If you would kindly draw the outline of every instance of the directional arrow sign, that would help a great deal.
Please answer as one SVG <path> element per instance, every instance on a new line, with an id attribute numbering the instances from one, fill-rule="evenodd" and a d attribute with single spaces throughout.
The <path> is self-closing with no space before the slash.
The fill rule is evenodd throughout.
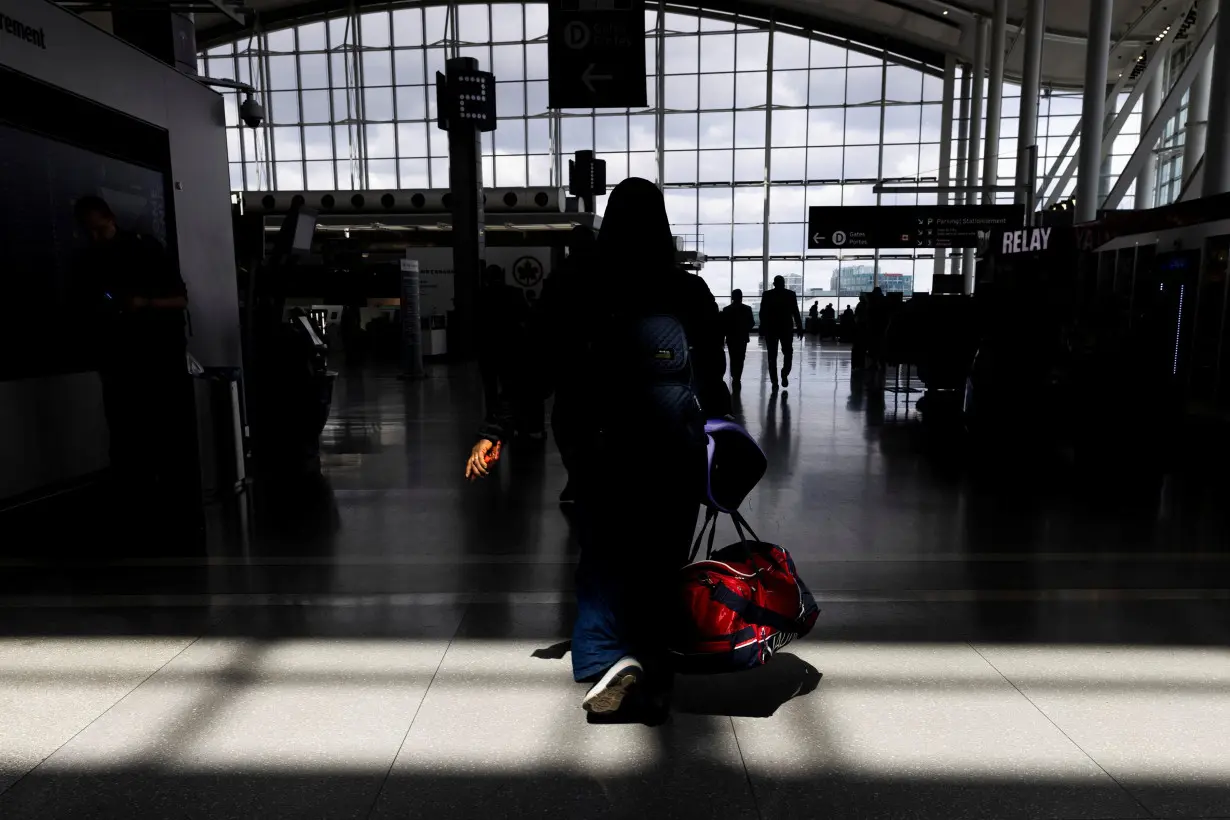
<path id="1" fill-rule="evenodd" d="M 580 77 L 591 94 L 596 94 L 595 81 L 609 81 L 614 78 L 609 74 L 595 73 L 595 65 L 590 64 Z"/>
<path id="2" fill-rule="evenodd" d="M 814 206 L 809 208 L 809 249 L 855 249 L 940 247 L 945 248 L 977 248 L 980 234 L 994 229 L 1019 228 L 1024 220 L 1024 206 L 1010 205 L 921 205 L 917 206 L 839 207 Z"/>
<path id="3" fill-rule="evenodd" d="M 551 108 L 612 108 L 641 107 L 647 104 L 646 73 L 645 0 L 551 0 L 549 4 L 548 55 L 548 101 Z"/>

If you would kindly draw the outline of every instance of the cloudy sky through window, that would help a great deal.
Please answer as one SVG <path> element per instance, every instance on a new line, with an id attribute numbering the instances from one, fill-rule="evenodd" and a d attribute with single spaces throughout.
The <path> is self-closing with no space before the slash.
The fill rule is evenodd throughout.
<path id="1" fill-rule="evenodd" d="M 607 161 L 609 184 L 634 175 L 662 183 L 676 234 L 701 237 L 709 261 L 703 275 L 720 299 L 736 287 L 758 294 L 767 254 L 773 271 L 801 275 L 803 291 L 826 291 L 838 265 L 872 265 L 872 260 L 805 257 L 807 207 L 814 205 L 922 204 L 935 201 L 935 194 L 875 197 L 874 179 L 938 177 L 942 82 L 939 69 L 851 41 L 717 12 L 667 12 L 659 24 L 657 9 L 646 13 L 648 108 L 626 110 L 570 110 L 559 115 L 559 153 L 590 149 Z M 200 67 L 211 76 L 242 80 L 261 89 L 270 126 L 262 132 L 238 127 L 238 95 L 227 96 L 228 144 L 234 190 L 406 189 L 447 186 L 447 138 L 435 125 L 434 75 L 445 67 L 446 7 L 415 5 L 307 23 L 211 49 Z M 551 121 L 547 106 L 547 11 L 544 3 L 464 4 L 458 21 L 462 52 L 496 75 L 499 127 L 483 137 L 483 181 L 492 188 L 555 185 Z M 1039 130 L 1039 177 L 1044 176 L 1080 118 L 1080 95 L 1055 92 L 1041 98 Z M 1015 177 L 1019 87 L 1009 84 L 1004 91 L 998 175 L 1003 185 Z M 895 251 L 882 254 L 879 271 L 912 274 L 916 290 L 929 290 L 933 258 Z M 1135 113 L 1116 142 L 1107 170 L 1117 176 L 1134 146 L 1140 118 Z M 657 148 L 664 152 L 659 179 Z M 658 99 L 660 53 L 662 100 Z"/>

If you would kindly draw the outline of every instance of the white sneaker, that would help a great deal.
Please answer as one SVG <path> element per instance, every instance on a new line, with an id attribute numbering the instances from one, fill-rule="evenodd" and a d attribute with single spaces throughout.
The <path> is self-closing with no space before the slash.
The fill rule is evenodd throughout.
<path id="1" fill-rule="evenodd" d="M 643 666 L 634 658 L 630 656 L 621 659 L 609 669 L 589 691 L 583 699 L 582 706 L 585 711 L 595 714 L 609 714 L 617 711 L 630 691 L 639 684 L 644 675 Z"/>

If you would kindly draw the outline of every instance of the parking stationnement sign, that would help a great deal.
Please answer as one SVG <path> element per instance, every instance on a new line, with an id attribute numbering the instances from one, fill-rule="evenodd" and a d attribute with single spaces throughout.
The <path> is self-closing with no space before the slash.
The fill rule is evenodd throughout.
<path id="1" fill-rule="evenodd" d="M 918 206 L 813 206 L 809 208 L 808 248 L 834 250 L 928 248 L 974 248 L 993 231 L 1020 228 L 1024 223 L 1024 207 L 1019 205 L 922 205 Z"/>
<path id="2" fill-rule="evenodd" d="M 644 0 L 551 0 L 549 7 L 548 55 L 549 105 L 553 108 L 615 108 L 638 107 L 647 105 L 645 13 Z"/>

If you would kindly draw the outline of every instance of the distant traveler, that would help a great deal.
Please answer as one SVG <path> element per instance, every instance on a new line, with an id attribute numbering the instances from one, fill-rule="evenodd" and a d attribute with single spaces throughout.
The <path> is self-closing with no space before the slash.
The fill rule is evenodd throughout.
<path id="1" fill-rule="evenodd" d="M 796 293 L 785 288 L 785 278 L 779 275 L 773 279 L 773 288 L 763 294 L 760 307 L 760 328 L 768 350 L 768 367 L 771 384 L 775 389 L 778 385 L 777 354 L 779 345 L 782 351 L 781 384 L 787 388 L 792 367 L 793 349 L 793 338 L 796 332 L 801 336 L 803 331 L 803 322 Z"/>
<path id="2" fill-rule="evenodd" d="M 578 612 L 571 648 L 574 679 L 592 683 L 582 706 L 593 714 L 637 715 L 636 706 L 650 707 L 649 718 L 660 716 L 669 696 L 671 675 L 667 661 L 663 628 L 675 603 L 676 572 L 687 559 L 706 474 L 705 418 L 728 415 L 731 400 L 723 379 L 725 366 L 719 310 L 704 280 L 679 268 L 662 192 L 647 180 L 632 178 L 619 183 L 610 196 L 597 242 L 595 270 L 583 280 L 586 296 L 577 303 L 596 306 L 577 338 L 561 340 L 571 350 L 545 351 L 537 360 L 553 365 L 557 352 L 569 366 L 549 369 L 555 391 L 576 397 L 579 448 L 571 479 L 575 483 L 582 550 L 577 575 Z M 510 416 L 504 400 L 499 411 L 488 417 L 467 462 L 466 477 L 477 478 L 490 472 L 486 459 L 495 444 L 506 439 Z M 603 289 L 610 281 L 638 281 L 636 299 L 603 299 Z M 639 689 L 644 697 L 627 697 Z"/>
<path id="3" fill-rule="evenodd" d="M 498 403 L 501 392 L 511 393 L 523 373 L 521 358 L 530 354 L 524 350 L 526 324 L 529 307 L 519 289 L 507 284 L 504 269 L 496 265 L 490 265 L 485 270 L 479 296 L 479 367 L 483 385 L 486 412 L 491 413 Z"/>
<path id="4" fill-rule="evenodd" d="M 855 312 L 848 304 L 840 317 L 840 340 L 843 342 L 850 342 L 854 340 L 856 331 L 856 317 Z"/>
<path id="5" fill-rule="evenodd" d="M 729 356 L 732 387 L 737 390 L 741 387 L 741 377 L 744 367 L 747 347 L 750 339 L 750 334 L 755 326 L 755 317 L 750 307 L 744 304 L 742 290 L 736 288 L 732 293 L 732 303 L 722 310 L 722 328 Z"/>
<path id="6" fill-rule="evenodd" d="M 85 196 L 76 201 L 73 214 L 90 242 L 77 261 L 77 284 L 101 378 L 105 412 L 109 430 L 111 464 L 127 490 L 142 490 L 151 486 L 175 485 L 184 480 L 192 458 L 187 448 L 188 422 L 192 417 L 192 389 L 186 361 L 186 288 L 171 257 L 156 238 L 119 228 L 110 205 L 97 196 Z"/>

